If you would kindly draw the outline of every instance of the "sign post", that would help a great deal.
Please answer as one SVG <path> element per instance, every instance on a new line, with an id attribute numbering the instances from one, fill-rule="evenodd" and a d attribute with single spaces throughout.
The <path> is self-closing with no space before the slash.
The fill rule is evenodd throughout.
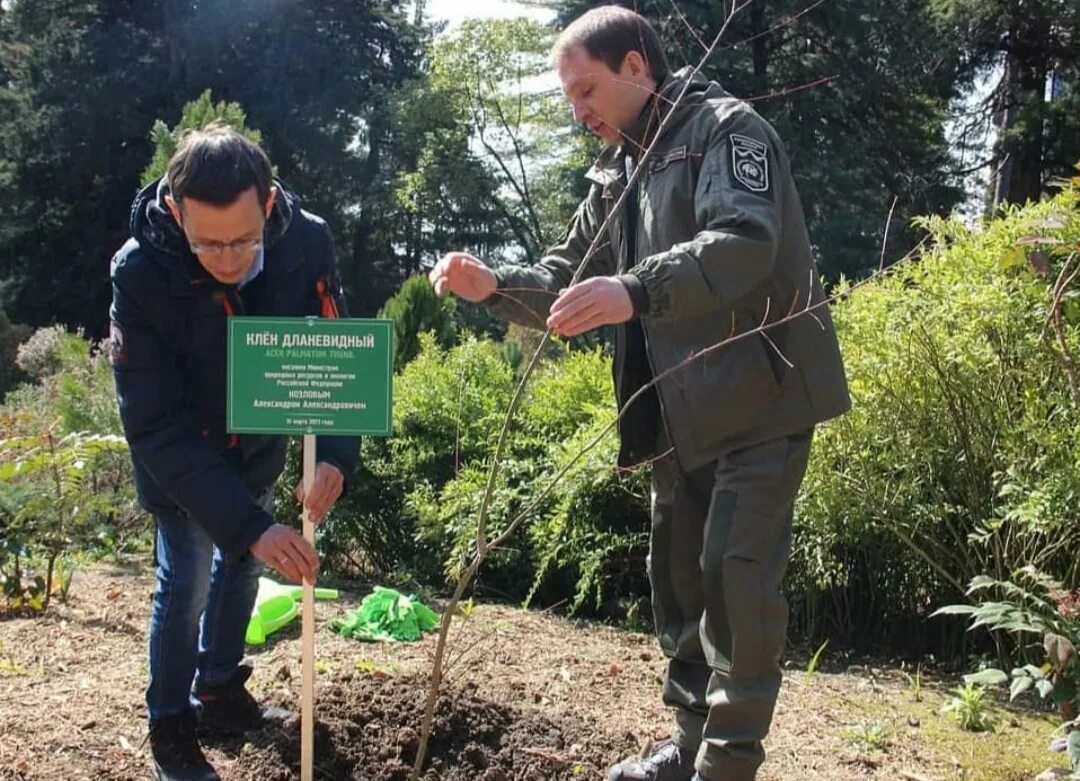
<path id="1" fill-rule="evenodd" d="M 392 427 L 393 325 L 389 320 L 233 317 L 228 320 L 227 429 L 230 433 L 298 434 L 303 436 L 303 484 L 306 496 L 313 488 L 316 464 L 316 435 L 362 435 L 389 436 Z M 314 583 L 304 580 L 302 603 L 301 767 L 301 781 L 313 780 L 314 682 Z M 306 508 L 303 513 L 303 537 L 314 546 L 314 525 Z"/>

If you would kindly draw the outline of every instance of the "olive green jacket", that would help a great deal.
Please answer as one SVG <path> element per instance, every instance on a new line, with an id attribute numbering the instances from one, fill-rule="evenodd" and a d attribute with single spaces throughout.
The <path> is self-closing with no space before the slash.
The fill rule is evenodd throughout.
<path id="1" fill-rule="evenodd" d="M 635 257 L 629 257 L 624 214 L 611 220 L 582 276 L 619 276 L 627 286 L 644 330 L 652 375 L 664 375 L 657 383 L 663 420 L 681 466 L 690 470 L 714 460 L 722 453 L 799 432 L 848 410 L 850 403 L 840 351 L 827 305 L 758 334 L 744 336 L 688 362 L 695 353 L 824 300 L 787 154 L 774 129 L 747 105 L 712 83 L 694 79 L 639 178 L 637 208 Z M 496 272 L 499 290 L 485 302 L 496 314 L 527 326 L 542 326 L 557 291 L 567 285 L 628 181 L 627 156 L 637 145 L 629 143 L 607 149 L 587 174 L 592 187 L 576 213 L 564 240 L 532 267 L 503 267 Z M 641 138 L 646 147 L 655 135 L 660 116 L 686 85 L 687 70 L 669 76 L 628 136 Z M 625 326 L 617 329 L 615 364 L 616 384 L 626 383 Z"/>

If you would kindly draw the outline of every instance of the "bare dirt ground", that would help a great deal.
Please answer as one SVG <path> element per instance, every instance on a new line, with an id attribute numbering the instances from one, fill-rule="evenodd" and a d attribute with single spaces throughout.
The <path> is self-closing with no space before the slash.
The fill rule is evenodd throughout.
<path id="1" fill-rule="evenodd" d="M 543 779 L 603 779 L 606 765 L 665 735 L 670 720 L 658 697 L 663 661 L 651 636 L 502 605 L 478 605 L 467 620 L 460 619 L 451 642 L 449 687 L 441 703 L 425 781 L 539 781 Z M 129 780 L 149 778 L 143 697 L 146 632 L 153 581 L 149 567 L 134 563 L 77 572 L 68 605 L 55 604 L 45 616 L 0 618 L 0 780 Z M 1022 781 L 1059 762 L 1045 750 L 1054 726 L 1048 716 L 996 706 L 996 730 L 981 734 L 965 733 L 938 712 L 952 683 L 925 679 L 918 688 L 900 670 L 825 661 L 817 673 L 806 673 L 806 659 L 795 656 L 789 664 L 761 774 L 761 781 L 895 779 L 914 781 Z M 413 760 L 434 635 L 414 644 L 366 644 L 336 636 L 327 622 L 358 605 L 366 591 L 356 589 L 334 602 L 317 602 L 316 778 L 373 781 L 404 781 Z M 298 778 L 299 749 L 296 729 L 277 729 L 208 744 L 208 755 L 225 781 L 291 781 Z M 299 627 L 296 623 L 250 651 L 257 669 L 251 686 L 258 696 L 296 708 L 300 677 Z"/>

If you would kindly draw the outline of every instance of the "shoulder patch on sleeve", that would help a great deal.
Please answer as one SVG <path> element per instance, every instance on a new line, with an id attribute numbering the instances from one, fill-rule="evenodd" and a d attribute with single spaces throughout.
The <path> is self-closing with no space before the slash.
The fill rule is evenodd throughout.
<path id="1" fill-rule="evenodd" d="M 769 151 L 767 145 L 755 139 L 736 133 L 730 133 L 729 140 L 731 151 L 731 173 L 733 185 L 750 192 L 758 194 L 767 194 L 770 190 Z"/>

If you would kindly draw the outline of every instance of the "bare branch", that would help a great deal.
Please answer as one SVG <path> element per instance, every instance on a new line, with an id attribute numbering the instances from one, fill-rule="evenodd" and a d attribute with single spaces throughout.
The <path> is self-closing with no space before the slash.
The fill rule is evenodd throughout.
<path id="1" fill-rule="evenodd" d="M 670 447 L 662 453 L 644 461 L 633 464 L 627 467 L 615 466 L 615 472 L 621 474 L 628 474 L 637 472 L 650 467 L 674 454 L 674 447 Z"/>
<path id="2" fill-rule="evenodd" d="M 879 266 L 879 271 L 884 268 L 887 243 L 890 228 L 895 208 L 898 201 L 898 196 L 895 196 L 889 211 L 883 236 L 880 259 Z"/>
<path id="3" fill-rule="evenodd" d="M 673 9 L 691 34 L 700 45 L 703 50 L 708 50 L 708 46 L 689 22 L 677 4 L 676 0 L 671 0 L 671 4 Z"/>
<path id="4" fill-rule="evenodd" d="M 796 20 L 822 5 L 827 0 L 818 0 L 816 2 L 794 15 L 765 30 L 746 38 L 727 45 L 719 51 L 724 51 L 751 42 L 770 33 L 789 25 Z"/>
<path id="5" fill-rule="evenodd" d="M 1071 269 L 1072 262 L 1078 256 L 1074 253 L 1066 259 L 1052 289 L 1052 303 L 1040 334 L 1040 339 L 1045 338 L 1047 329 L 1053 316 L 1053 312 L 1059 307 L 1064 294 L 1067 289 L 1076 276 L 1075 272 L 1067 276 Z"/>
<path id="6" fill-rule="evenodd" d="M 801 290 L 796 289 L 791 305 L 788 310 L 788 315 L 792 314 L 796 309 L 798 305 L 801 295 Z M 811 283 L 812 286 L 812 280 Z"/>
<path id="7" fill-rule="evenodd" d="M 544 242 L 540 221 L 535 209 L 524 164 L 525 154 L 517 132 L 511 129 L 510 124 L 498 100 L 492 100 L 499 121 L 512 143 L 521 178 L 521 187 L 519 192 L 522 198 L 522 203 L 529 217 L 536 241 L 541 246 Z"/>
<path id="8" fill-rule="evenodd" d="M 1074 252 L 1070 254 L 1063 265 L 1053 288 L 1052 301 L 1046 321 L 1039 337 L 1045 338 L 1047 326 L 1052 323 L 1061 353 L 1061 363 L 1066 373 L 1075 404 L 1080 408 L 1080 373 L 1071 352 L 1062 320 L 1062 302 L 1065 294 L 1080 273 L 1080 263 L 1075 269 L 1071 268 L 1080 255 Z"/>
<path id="9" fill-rule="evenodd" d="M 541 244 L 542 237 L 534 231 L 538 230 L 538 222 L 532 208 L 528 192 L 512 173 L 508 165 L 496 148 L 491 144 L 484 132 L 484 125 L 477 122 L 477 137 L 488 153 L 494 160 L 508 182 L 517 195 L 523 207 L 533 223 L 529 226 L 535 233 L 529 240 L 530 249 Z M 535 249 L 528 254 L 535 255 Z M 519 146 L 514 142 L 515 150 Z"/>
<path id="10" fill-rule="evenodd" d="M 795 368 L 795 366 L 783 353 L 768 334 L 763 332 L 762 337 L 772 348 L 789 369 Z"/>
<path id="11" fill-rule="evenodd" d="M 498 629 L 492 629 L 489 632 L 482 634 L 475 640 L 460 651 L 446 663 L 445 668 L 446 672 L 453 670 L 457 665 L 461 661 L 480 646 L 498 636 Z"/>
<path id="12" fill-rule="evenodd" d="M 794 87 L 786 88 L 761 95 L 744 98 L 745 102 L 757 102 L 785 96 L 809 89 L 829 83 L 839 78 L 839 76 L 834 75 L 819 78 L 819 79 Z"/>

